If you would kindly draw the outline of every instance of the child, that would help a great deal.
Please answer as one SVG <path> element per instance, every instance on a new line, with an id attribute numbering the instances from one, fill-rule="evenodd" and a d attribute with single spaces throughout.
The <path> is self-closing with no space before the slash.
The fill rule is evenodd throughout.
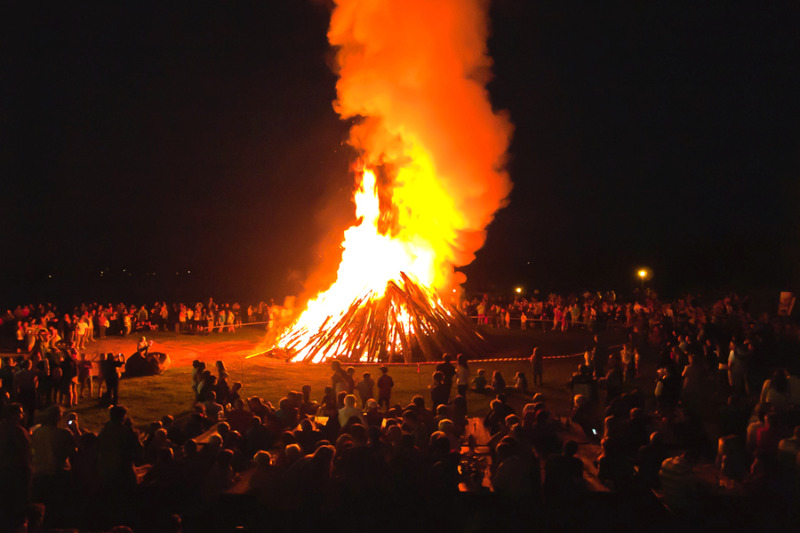
<path id="1" fill-rule="evenodd" d="M 487 392 L 487 385 L 488 383 L 485 374 L 486 373 L 485 369 L 479 369 L 476 377 L 472 381 L 472 390 L 479 393 L 483 393 Z"/>
<path id="2" fill-rule="evenodd" d="M 515 389 L 519 392 L 527 394 L 528 392 L 528 382 L 526 377 L 523 372 L 517 372 L 514 379 L 515 381 Z"/>

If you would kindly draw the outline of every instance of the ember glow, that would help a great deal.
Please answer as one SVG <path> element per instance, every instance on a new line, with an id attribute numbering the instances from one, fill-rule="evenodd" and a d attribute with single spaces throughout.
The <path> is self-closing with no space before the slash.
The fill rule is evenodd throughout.
<path id="1" fill-rule="evenodd" d="M 380 0 L 337 0 L 327 38 L 335 49 L 338 75 L 336 109 L 343 119 L 355 119 L 348 142 L 361 154 L 355 196 L 357 223 L 344 233 L 342 258 L 334 285 L 309 301 L 305 310 L 275 343 L 293 354 L 293 360 L 321 361 L 333 357 L 370 360 L 385 352 L 407 350 L 409 342 L 426 343 L 422 336 L 460 320 L 442 305 L 438 295 L 449 295 L 465 279 L 453 268 L 470 263 L 485 240 L 485 230 L 512 188 L 503 164 L 512 128 L 506 116 L 493 112 L 486 89 L 491 61 L 487 54 L 487 2 L 480 0 L 406 0 L 399 2 Z M 441 342 L 430 349 L 448 347 Z M 451 335 L 460 340 L 463 332 Z"/>

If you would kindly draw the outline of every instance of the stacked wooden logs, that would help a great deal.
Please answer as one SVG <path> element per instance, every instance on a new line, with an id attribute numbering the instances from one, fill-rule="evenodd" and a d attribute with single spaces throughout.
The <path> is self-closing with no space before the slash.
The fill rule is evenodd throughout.
<path id="1" fill-rule="evenodd" d="M 444 353 L 466 353 L 470 355 L 481 355 L 487 348 L 486 342 L 472 322 L 455 308 L 444 308 L 437 296 L 401 272 L 399 282 L 390 281 L 383 296 L 378 298 L 373 292 L 359 295 L 339 318 L 329 317 L 319 330 L 310 334 L 302 328 L 290 333 L 282 345 L 291 357 L 300 356 L 297 360 L 319 362 L 334 358 L 344 361 L 383 362 L 399 359 L 412 363 L 415 359 L 436 360 Z"/>

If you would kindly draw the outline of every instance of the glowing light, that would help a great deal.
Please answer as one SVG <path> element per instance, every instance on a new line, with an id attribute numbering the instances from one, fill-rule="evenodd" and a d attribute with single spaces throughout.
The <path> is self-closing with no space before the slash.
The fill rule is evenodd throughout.
<path id="1" fill-rule="evenodd" d="M 311 299 L 298 318 L 279 334 L 275 346 L 291 349 L 346 316 L 354 304 L 363 307 L 384 297 L 388 287 L 404 287 L 404 277 L 425 288 L 416 297 L 439 303 L 440 297 L 450 296 L 465 277 L 453 267 L 469 264 L 485 239 L 485 229 L 510 192 L 511 184 L 503 165 L 512 127 L 506 116 L 493 111 L 485 86 L 491 61 L 487 54 L 488 3 L 482 0 L 406 0 L 397 3 L 384 0 L 337 0 L 327 37 L 336 51 L 338 80 L 335 108 L 344 120 L 354 120 L 349 142 L 361 156 L 354 199 L 357 223 L 344 232 L 342 257 L 334 284 Z M 320 361 L 336 356 L 360 357 L 350 352 L 359 342 L 337 342 L 314 354 L 295 352 L 292 359 Z M 383 323 L 408 333 L 419 326 L 402 306 L 389 310 Z M 389 346 L 398 347 L 397 340 L 388 341 Z"/>

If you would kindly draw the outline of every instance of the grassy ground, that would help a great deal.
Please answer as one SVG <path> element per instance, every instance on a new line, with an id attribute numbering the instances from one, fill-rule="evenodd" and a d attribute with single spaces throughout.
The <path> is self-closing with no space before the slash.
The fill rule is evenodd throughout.
<path id="1" fill-rule="evenodd" d="M 190 388 L 191 360 L 200 359 L 212 368 L 217 359 L 225 361 L 231 380 L 244 382 L 242 396 L 259 396 L 275 404 L 290 390 L 300 390 L 306 383 L 312 387 L 312 398 L 318 400 L 325 386 L 329 384 L 331 372 L 329 365 L 287 363 L 262 356 L 246 359 L 247 354 L 256 353 L 263 332 L 246 328 L 234 334 L 218 333 L 203 337 L 162 333 L 153 335 L 156 343 L 153 349 L 169 353 L 173 363 L 171 368 L 159 376 L 124 379 L 120 381 L 120 403 L 126 406 L 136 425 L 142 427 L 168 413 L 177 417 L 190 411 L 193 397 Z M 486 357 L 527 357 L 534 346 L 539 346 L 546 356 L 581 352 L 592 337 L 584 332 L 550 333 L 527 331 L 490 329 L 486 331 L 493 349 Z M 544 387 L 533 388 L 528 362 L 524 361 L 508 362 L 470 362 L 473 377 L 479 368 L 484 368 L 489 376 L 498 369 L 511 386 L 516 371 L 525 371 L 531 383 L 531 395 L 512 395 L 512 402 L 520 406 L 529 401 L 533 392 L 543 392 L 556 411 L 566 414 L 570 395 L 564 384 L 580 362 L 580 357 L 545 360 Z M 433 367 L 424 364 L 419 366 L 392 366 L 389 373 L 394 377 L 393 403 L 407 404 L 415 394 L 420 394 L 429 402 L 428 386 Z M 74 411 L 78 413 L 82 426 L 97 431 L 107 420 L 107 411 L 94 400 L 83 400 Z M 131 353 L 137 339 L 110 338 L 87 346 L 87 355 L 110 352 Z M 468 392 L 468 405 L 471 416 L 483 416 L 487 411 L 490 397 Z M 379 374 L 378 365 L 357 366 L 357 377 L 368 370 L 376 378 Z M 608 334 L 608 343 L 618 343 L 619 334 Z"/>

